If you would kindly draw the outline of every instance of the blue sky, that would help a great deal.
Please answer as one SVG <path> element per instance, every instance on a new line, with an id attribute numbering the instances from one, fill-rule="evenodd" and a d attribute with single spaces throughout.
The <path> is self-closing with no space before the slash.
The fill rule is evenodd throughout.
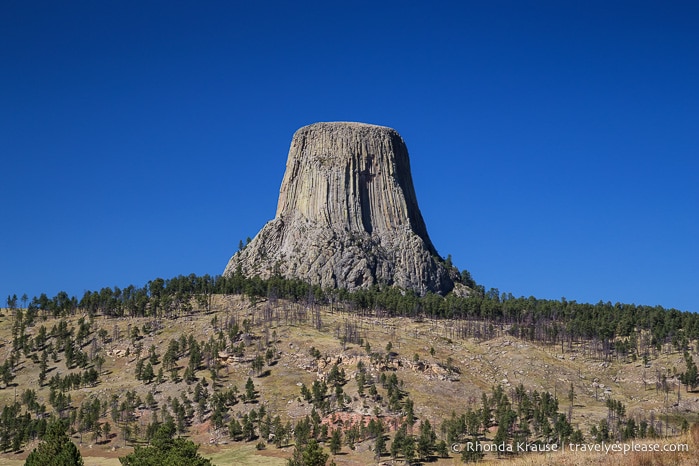
<path id="1" fill-rule="evenodd" d="M 291 137 L 297 128 L 318 121 L 358 121 L 394 127 L 408 144 L 418 202 L 435 246 L 480 283 L 516 295 L 592 302 L 605 301 L 655 305 L 699 312 L 699 9 L 695 2 L 593 1 L 333 2 L 9 1 L 0 3 L 0 143 L 2 175 L 0 182 L 0 296 L 4 305 L 7 294 L 54 295 L 62 289 L 75 296 L 106 286 L 144 285 L 149 279 L 187 274 L 220 274 L 241 239 L 253 236 L 273 216 Z"/>

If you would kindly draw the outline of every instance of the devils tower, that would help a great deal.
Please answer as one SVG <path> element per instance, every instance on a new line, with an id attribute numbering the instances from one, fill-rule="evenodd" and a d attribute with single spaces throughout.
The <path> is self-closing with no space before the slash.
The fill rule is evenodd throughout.
<path id="1" fill-rule="evenodd" d="M 394 285 L 424 294 L 429 291 L 444 294 L 452 289 L 458 274 L 443 263 L 429 237 L 419 208 L 413 185 L 407 148 L 400 135 L 391 128 L 354 122 L 327 122 L 313 124 L 299 129 L 293 136 L 280 192 L 275 218 L 267 223 L 248 245 L 232 257 L 225 268 L 224 275 L 231 275 L 238 269 L 248 276 L 260 275 L 263 279 L 277 273 L 286 278 L 298 278 L 324 287 L 356 289 L 375 285 Z"/>

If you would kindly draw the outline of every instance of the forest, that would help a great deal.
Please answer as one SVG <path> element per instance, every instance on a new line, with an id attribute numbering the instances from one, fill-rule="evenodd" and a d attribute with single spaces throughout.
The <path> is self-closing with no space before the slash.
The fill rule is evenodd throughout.
<path id="1" fill-rule="evenodd" d="M 244 295 L 252 301 L 266 299 L 331 305 L 345 311 L 389 317 L 398 316 L 434 319 L 452 319 L 455 323 L 455 332 L 462 337 L 488 338 L 496 327 L 508 326 L 510 333 L 520 338 L 554 344 L 587 341 L 599 342 L 604 356 L 611 356 L 615 350 L 622 352 L 629 346 L 639 345 L 641 356 L 668 343 L 681 350 L 686 349 L 690 341 L 699 340 L 699 314 L 656 306 L 602 302 L 591 304 L 565 300 L 545 300 L 532 297 L 516 297 L 493 288 L 487 290 L 475 284 L 469 296 L 461 297 L 449 293 L 446 297 L 430 293 L 421 297 L 410 291 L 389 286 L 353 291 L 342 289 L 325 289 L 297 280 L 275 277 L 265 280 L 258 277 L 248 278 L 239 273 L 230 277 L 189 275 L 166 279 L 158 278 L 141 287 L 105 287 L 98 291 L 88 291 L 79 299 L 60 292 L 52 298 L 42 294 L 29 300 L 25 294 L 21 299 L 26 312 L 24 325 L 31 326 L 38 316 L 59 317 L 73 315 L 79 310 L 95 315 L 114 317 L 138 317 L 173 318 L 193 312 L 195 303 L 208 312 L 213 295 Z M 7 298 L 7 309 L 12 315 L 18 304 L 18 297 L 14 295 Z M 467 322 L 487 322 L 487 326 L 472 326 Z M 471 277 L 466 270 L 461 275 Z"/>

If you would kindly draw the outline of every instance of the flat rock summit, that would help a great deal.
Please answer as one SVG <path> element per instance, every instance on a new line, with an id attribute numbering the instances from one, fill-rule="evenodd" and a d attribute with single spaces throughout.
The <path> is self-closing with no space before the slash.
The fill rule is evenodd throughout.
<path id="1" fill-rule="evenodd" d="M 393 285 L 425 294 L 429 291 L 444 294 L 451 290 L 458 279 L 458 271 L 447 266 L 437 253 L 430 239 L 418 205 L 413 185 L 407 148 L 401 136 L 391 128 L 355 122 L 324 122 L 302 127 L 293 136 L 280 192 L 275 218 L 267 223 L 251 242 L 231 258 L 224 271 L 224 277 L 239 270 L 248 276 L 258 275 L 264 278 L 277 274 L 287 278 L 298 278 L 324 287 L 356 289 L 377 285 Z"/>

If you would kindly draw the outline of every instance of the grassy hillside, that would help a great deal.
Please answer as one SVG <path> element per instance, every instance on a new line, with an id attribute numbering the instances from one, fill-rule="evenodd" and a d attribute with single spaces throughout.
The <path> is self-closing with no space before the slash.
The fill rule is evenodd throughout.
<path id="1" fill-rule="evenodd" d="M 406 423 L 407 435 L 418 442 L 423 425 L 431 425 L 436 441 L 443 440 L 449 449 L 447 458 L 433 448 L 425 458 L 435 464 L 461 464 L 461 455 L 451 450 L 451 443 L 464 443 L 471 437 L 448 438 L 448 420 L 483 408 L 483 394 L 493 411 L 488 427 L 479 427 L 480 442 L 487 443 L 496 438 L 502 419 L 496 414 L 505 404 L 515 413 L 522 393 L 527 397 L 548 393 L 557 401 L 556 411 L 585 442 L 595 442 L 594 432 L 602 420 L 609 421 L 610 438 L 651 442 L 650 427 L 657 437 L 677 436 L 697 419 L 699 396 L 679 383 L 678 374 L 685 370 L 685 355 L 669 343 L 642 360 L 622 353 L 600 353 L 590 340 L 545 344 L 514 336 L 510 326 L 472 319 L 467 325 L 483 328 L 488 338 L 458 337 L 461 321 L 378 316 L 372 312 L 353 312 L 346 307 L 278 299 L 251 300 L 239 295 L 214 295 L 208 303 L 192 299 L 187 311 L 156 319 L 149 317 L 113 317 L 76 311 L 62 317 L 38 315 L 29 322 L 23 309 L 5 310 L 0 318 L 0 355 L 6 367 L 0 389 L 3 424 L 0 464 L 19 464 L 37 443 L 42 418 L 59 415 L 70 422 L 73 438 L 88 464 L 114 465 L 136 445 L 147 443 L 153 423 L 171 419 L 182 434 L 201 444 L 201 452 L 218 464 L 286 464 L 307 416 L 312 425 L 309 436 L 321 439 L 326 453 L 330 453 L 330 436 L 336 428 L 343 433 L 335 464 L 375 464 L 377 436 L 369 423 L 380 424 L 385 447 L 379 461 L 391 461 L 394 436 Z M 548 443 L 558 434 L 538 432 L 532 419 L 526 441 Z M 533 454 L 524 459 L 506 455 L 510 461 L 549 463 L 549 455 Z M 647 426 L 642 439 L 637 429 L 632 438 L 623 434 L 632 418 L 637 428 L 644 422 Z M 517 418 L 506 434 L 511 443 L 522 429 L 524 417 Z M 584 456 L 572 452 L 568 457 L 571 465 Z M 394 456 L 402 462 L 407 454 L 399 449 Z M 20 422 L 24 427 L 22 436 L 13 430 Z M 501 462 L 493 452 L 483 459 Z M 552 430 L 557 416 L 548 414 Z M 244 430 L 236 434 L 234 423 Z"/>

